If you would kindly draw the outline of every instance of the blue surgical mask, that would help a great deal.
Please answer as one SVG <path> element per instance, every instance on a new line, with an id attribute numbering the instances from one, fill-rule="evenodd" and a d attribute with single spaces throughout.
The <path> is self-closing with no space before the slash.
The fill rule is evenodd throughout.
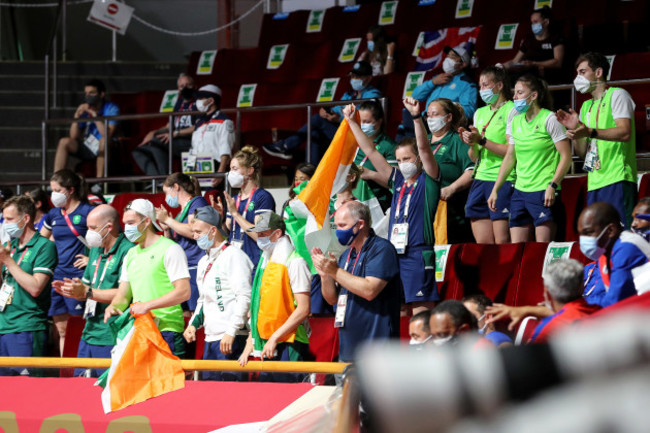
<path id="1" fill-rule="evenodd" d="M 270 251 L 273 249 L 275 242 L 271 242 L 270 237 L 264 237 L 258 236 L 257 241 L 257 246 L 263 251 Z"/>
<path id="2" fill-rule="evenodd" d="M 351 78 L 353 79 L 350 79 L 350 84 L 353 90 L 358 91 L 360 91 L 364 89 L 364 87 L 365 87 L 362 79 L 355 78 Z"/>
<path id="3" fill-rule="evenodd" d="M 18 238 L 23 234 L 24 230 L 24 225 L 23 228 L 19 227 L 19 223 L 24 217 L 18 222 L 8 223 L 4 223 L 4 229 L 7 234 L 10 238 L 14 239 Z"/>
<path id="4" fill-rule="evenodd" d="M 143 222 L 141 221 L 140 223 L 132 225 L 130 224 L 126 224 L 125 226 L 124 233 L 126 238 L 130 241 L 134 243 L 142 236 L 142 232 L 138 231 L 138 226 Z"/>
<path id="5" fill-rule="evenodd" d="M 367 41 L 367 45 L 368 51 L 374 51 L 374 47 L 375 47 L 374 41 Z"/>
<path id="6" fill-rule="evenodd" d="M 543 27 L 541 23 L 535 23 L 531 25 L 531 28 L 533 33 L 538 36 L 542 34 L 543 32 Z"/>
<path id="7" fill-rule="evenodd" d="M 348 229 L 337 229 L 336 234 L 338 242 L 343 246 L 349 246 L 354 240 L 359 233 L 358 230 L 355 234 L 354 230 L 357 224 L 355 224 Z"/>
<path id="8" fill-rule="evenodd" d="M 376 133 L 377 131 L 372 123 L 361 123 L 361 129 L 364 133 L 365 135 L 369 137 L 373 137 Z"/>
<path id="9" fill-rule="evenodd" d="M 483 101 L 487 104 L 490 105 L 497 101 L 499 95 L 493 93 L 493 88 L 491 89 L 480 90 L 480 96 Z"/>
<path id="10" fill-rule="evenodd" d="M 209 234 L 207 233 L 199 237 L 196 241 L 198 247 L 205 251 L 208 251 L 212 246 L 214 241 L 209 239 Z"/>
<path id="11" fill-rule="evenodd" d="M 602 254 L 604 254 L 606 250 L 606 247 L 602 247 L 598 245 L 600 239 L 607 229 L 606 226 L 597 237 L 587 236 L 580 236 L 579 241 L 580 249 L 585 256 L 586 257 L 592 260 L 598 260 Z"/>
<path id="12" fill-rule="evenodd" d="M 166 194 L 165 200 L 168 206 L 170 206 L 172 208 L 177 208 L 180 206 L 178 196 L 179 195 L 173 196 L 169 194 Z"/>
<path id="13" fill-rule="evenodd" d="M 520 113 L 524 113 L 528 110 L 530 106 L 531 105 L 527 103 L 528 96 L 527 98 L 518 99 L 513 101 L 514 103 L 514 108 Z"/>

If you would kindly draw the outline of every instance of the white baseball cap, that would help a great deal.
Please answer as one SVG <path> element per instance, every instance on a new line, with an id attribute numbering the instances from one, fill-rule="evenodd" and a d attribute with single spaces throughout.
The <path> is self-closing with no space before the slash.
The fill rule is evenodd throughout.
<path id="1" fill-rule="evenodd" d="M 203 86 L 199 88 L 197 95 L 198 98 L 206 98 L 213 97 L 216 95 L 220 97 L 222 96 L 222 92 L 220 88 L 217 86 L 212 84 L 208 84 Z"/>
<path id="2" fill-rule="evenodd" d="M 150 218 L 154 226 L 158 231 L 162 231 L 162 228 L 157 224 L 156 219 L 156 215 L 155 208 L 152 202 L 146 199 L 139 198 L 134 200 L 127 206 L 125 210 L 132 210 L 146 217 Z"/>

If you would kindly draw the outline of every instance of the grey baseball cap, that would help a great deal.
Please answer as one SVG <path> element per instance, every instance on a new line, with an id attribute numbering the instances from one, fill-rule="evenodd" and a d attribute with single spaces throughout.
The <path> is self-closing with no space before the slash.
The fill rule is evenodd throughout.
<path id="1" fill-rule="evenodd" d="M 228 236 L 225 232 L 222 227 L 222 218 L 218 211 L 211 206 L 204 206 L 195 210 L 194 214 L 194 218 L 216 227 L 221 234 L 223 236 L 227 238 Z"/>
<path id="2" fill-rule="evenodd" d="M 273 230 L 280 229 L 284 232 L 286 228 L 284 220 L 277 214 L 273 212 L 269 211 L 261 214 L 255 226 L 252 227 L 246 230 L 248 232 L 260 233 L 269 230 Z"/>

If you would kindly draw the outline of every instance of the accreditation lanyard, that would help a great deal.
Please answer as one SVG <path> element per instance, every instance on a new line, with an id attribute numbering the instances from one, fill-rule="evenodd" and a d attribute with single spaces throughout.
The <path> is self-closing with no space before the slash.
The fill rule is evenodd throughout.
<path id="1" fill-rule="evenodd" d="M 95 270 L 92 281 L 91 280 L 92 285 L 95 289 L 99 289 L 101 284 L 104 279 L 108 266 L 114 254 L 110 254 L 112 255 L 109 255 L 104 265 L 102 273 L 98 281 L 97 278 L 98 272 L 101 259 L 102 258 L 98 257 L 95 268 Z"/>
<path id="2" fill-rule="evenodd" d="M 596 265 L 589 270 L 589 271 L 584 283 L 584 288 L 586 289 L 589 283 L 596 268 Z M 583 294 L 583 297 L 586 297 L 590 295 L 593 291 L 595 287 L 595 283 L 590 290 L 587 293 Z"/>
<path id="3" fill-rule="evenodd" d="M 25 248 L 25 249 L 22 253 L 18 261 L 16 262 L 19 267 L 28 250 L 28 248 Z M 5 279 L 6 281 L 7 272 L 8 274 L 8 270 L 5 266 L 4 268 L 2 277 L 4 282 Z M 11 252 L 10 254 L 13 259 L 14 252 L 15 253 L 16 252 L 16 248 L 14 248 Z"/>
<path id="4" fill-rule="evenodd" d="M 242 214 L 243 219 L 247 219 L 246 218 L 250 200 L 252 199 L 257 188 L 253 188 L 248 198 L 247 198 L 244 210 Z M 237 225 L 233 214 L 232 217 L 232 232 L 234 238 L 235 228 Z M 236 208 L 238 212 L 241 200 L 241 192 L 237 197 L 236 204 Z M 240 234 L 239 241 L 243 241 L 244 237 L 244 233 L 240 226 Z"/>
<path id="5" fill-rule="evenodd" d="M 597 105 L 596 120 L 596 122 L 594 126 L 588 125 L 588 126 L 592 128 L 596 128 L 597 130 L 598 126 L 599 114 L 602 103 L 604 100 L 606 96 L 609 89 L 607 89 L 600 99 L 596 102 L 595 100 L 589 110 L 589 117 L 591 120 L 591 114 L 594 105 Z"/>
<path id="6" fill-rule="evenodd" d="M 202 279 L 202 286 L 205 282 L 207 275 L 216 261 L 221 252 L 225 250 L 230 244 L 226 241 L 221 247 L 221 248 L 216 258 L 210 262 L 209 262 L 208 266 L 207 266 Z"/>
<path id="7" fill-rule="evenodd" d="M 361 251 L 360 250 L 356 257 L 353 266 L 352 271 L 348 271 L 349 263 L 352 251 L 352 249 L 351 247 L 347 257 L 345 266 L 345 270 L 353 275 L 354 275 L 354 271 L 356 267 L 358 261 L 361 255 Z"/>
<path id="8" fill-rule="evenodd" d="M 406 181 L 404 181 L 400 193 L 398 200 L 397 207 L 395 214 L 395 222 L 399 219 L 401 208 L 401 203 L 403 198 L 404 192 L 407 187 Z M 404 213 L 404 221 L 406 221 L 408 217 L 408 213 L 410 205 L 411 196 L 415 187 L 417 186 L 418 181 L 415 181 L 410 190 L 407 196 Z"/>
<path id="9" fill-rule="evenodd" d="M 88 247 L 88 245 L 84 237 L 79 234 L 79 233 L 74 226 L 69 217 L 65 209 L 61 208 L 61 213 L 65 219 L 66 223 L 71 231 L 82 244 L 86 247 Z"/>

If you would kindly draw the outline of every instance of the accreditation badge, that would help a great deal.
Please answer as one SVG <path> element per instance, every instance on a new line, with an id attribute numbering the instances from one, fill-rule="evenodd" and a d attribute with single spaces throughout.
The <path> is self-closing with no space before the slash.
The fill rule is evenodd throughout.
<path id="1" fill-rule="evenodd" d="M 399 224 L 394 224 L 392 230 L 390 238 L 391 242 L 395 248 L 398 254 L 404 254 L 407 246 L 408 246 L 408 237 L 409 223 L 401 223 Z"/>
<path id="2" fill-rule="evenodd" d="M 335 319 L 334 328 L 343 328 L 345 320 L 345 315 L 347 306 L 348 294 L 340 294 L 338 298 Z"/>
<path id="3" fill-rule="evenodd" d="M 13 296 L 15 290 L 13 286 L 5 282 L 4 282 L 0 288 L 0 312 L 3 312 L 6 306 L 12 303 Z"/>
<path id="4" fill-rule="evenodd" d="M 95 316 L 97 304 L 97 301 L 91 299 L 87 299 L 86 302 L 84 311 L 83 315 L 83 319 L 86 319 Z"/>
<path id="5" fill-rule="evenodd" d="M 591 139 L 589 143 L 587 152 L 585 156 L 585 160 L 583 165 L 583 169 L 588 172 L 591 172 L 595 170 L 600 170 L 601 166 L 598 153 L 597 140 Z"/>
<path id="6" fill-rule="evenodd" d="M 100 143 L 98 139 L 92 134 L 91 134 L 84 140 L 84 144 L 94 155 L 98 155 L 99 145 Z"/>

